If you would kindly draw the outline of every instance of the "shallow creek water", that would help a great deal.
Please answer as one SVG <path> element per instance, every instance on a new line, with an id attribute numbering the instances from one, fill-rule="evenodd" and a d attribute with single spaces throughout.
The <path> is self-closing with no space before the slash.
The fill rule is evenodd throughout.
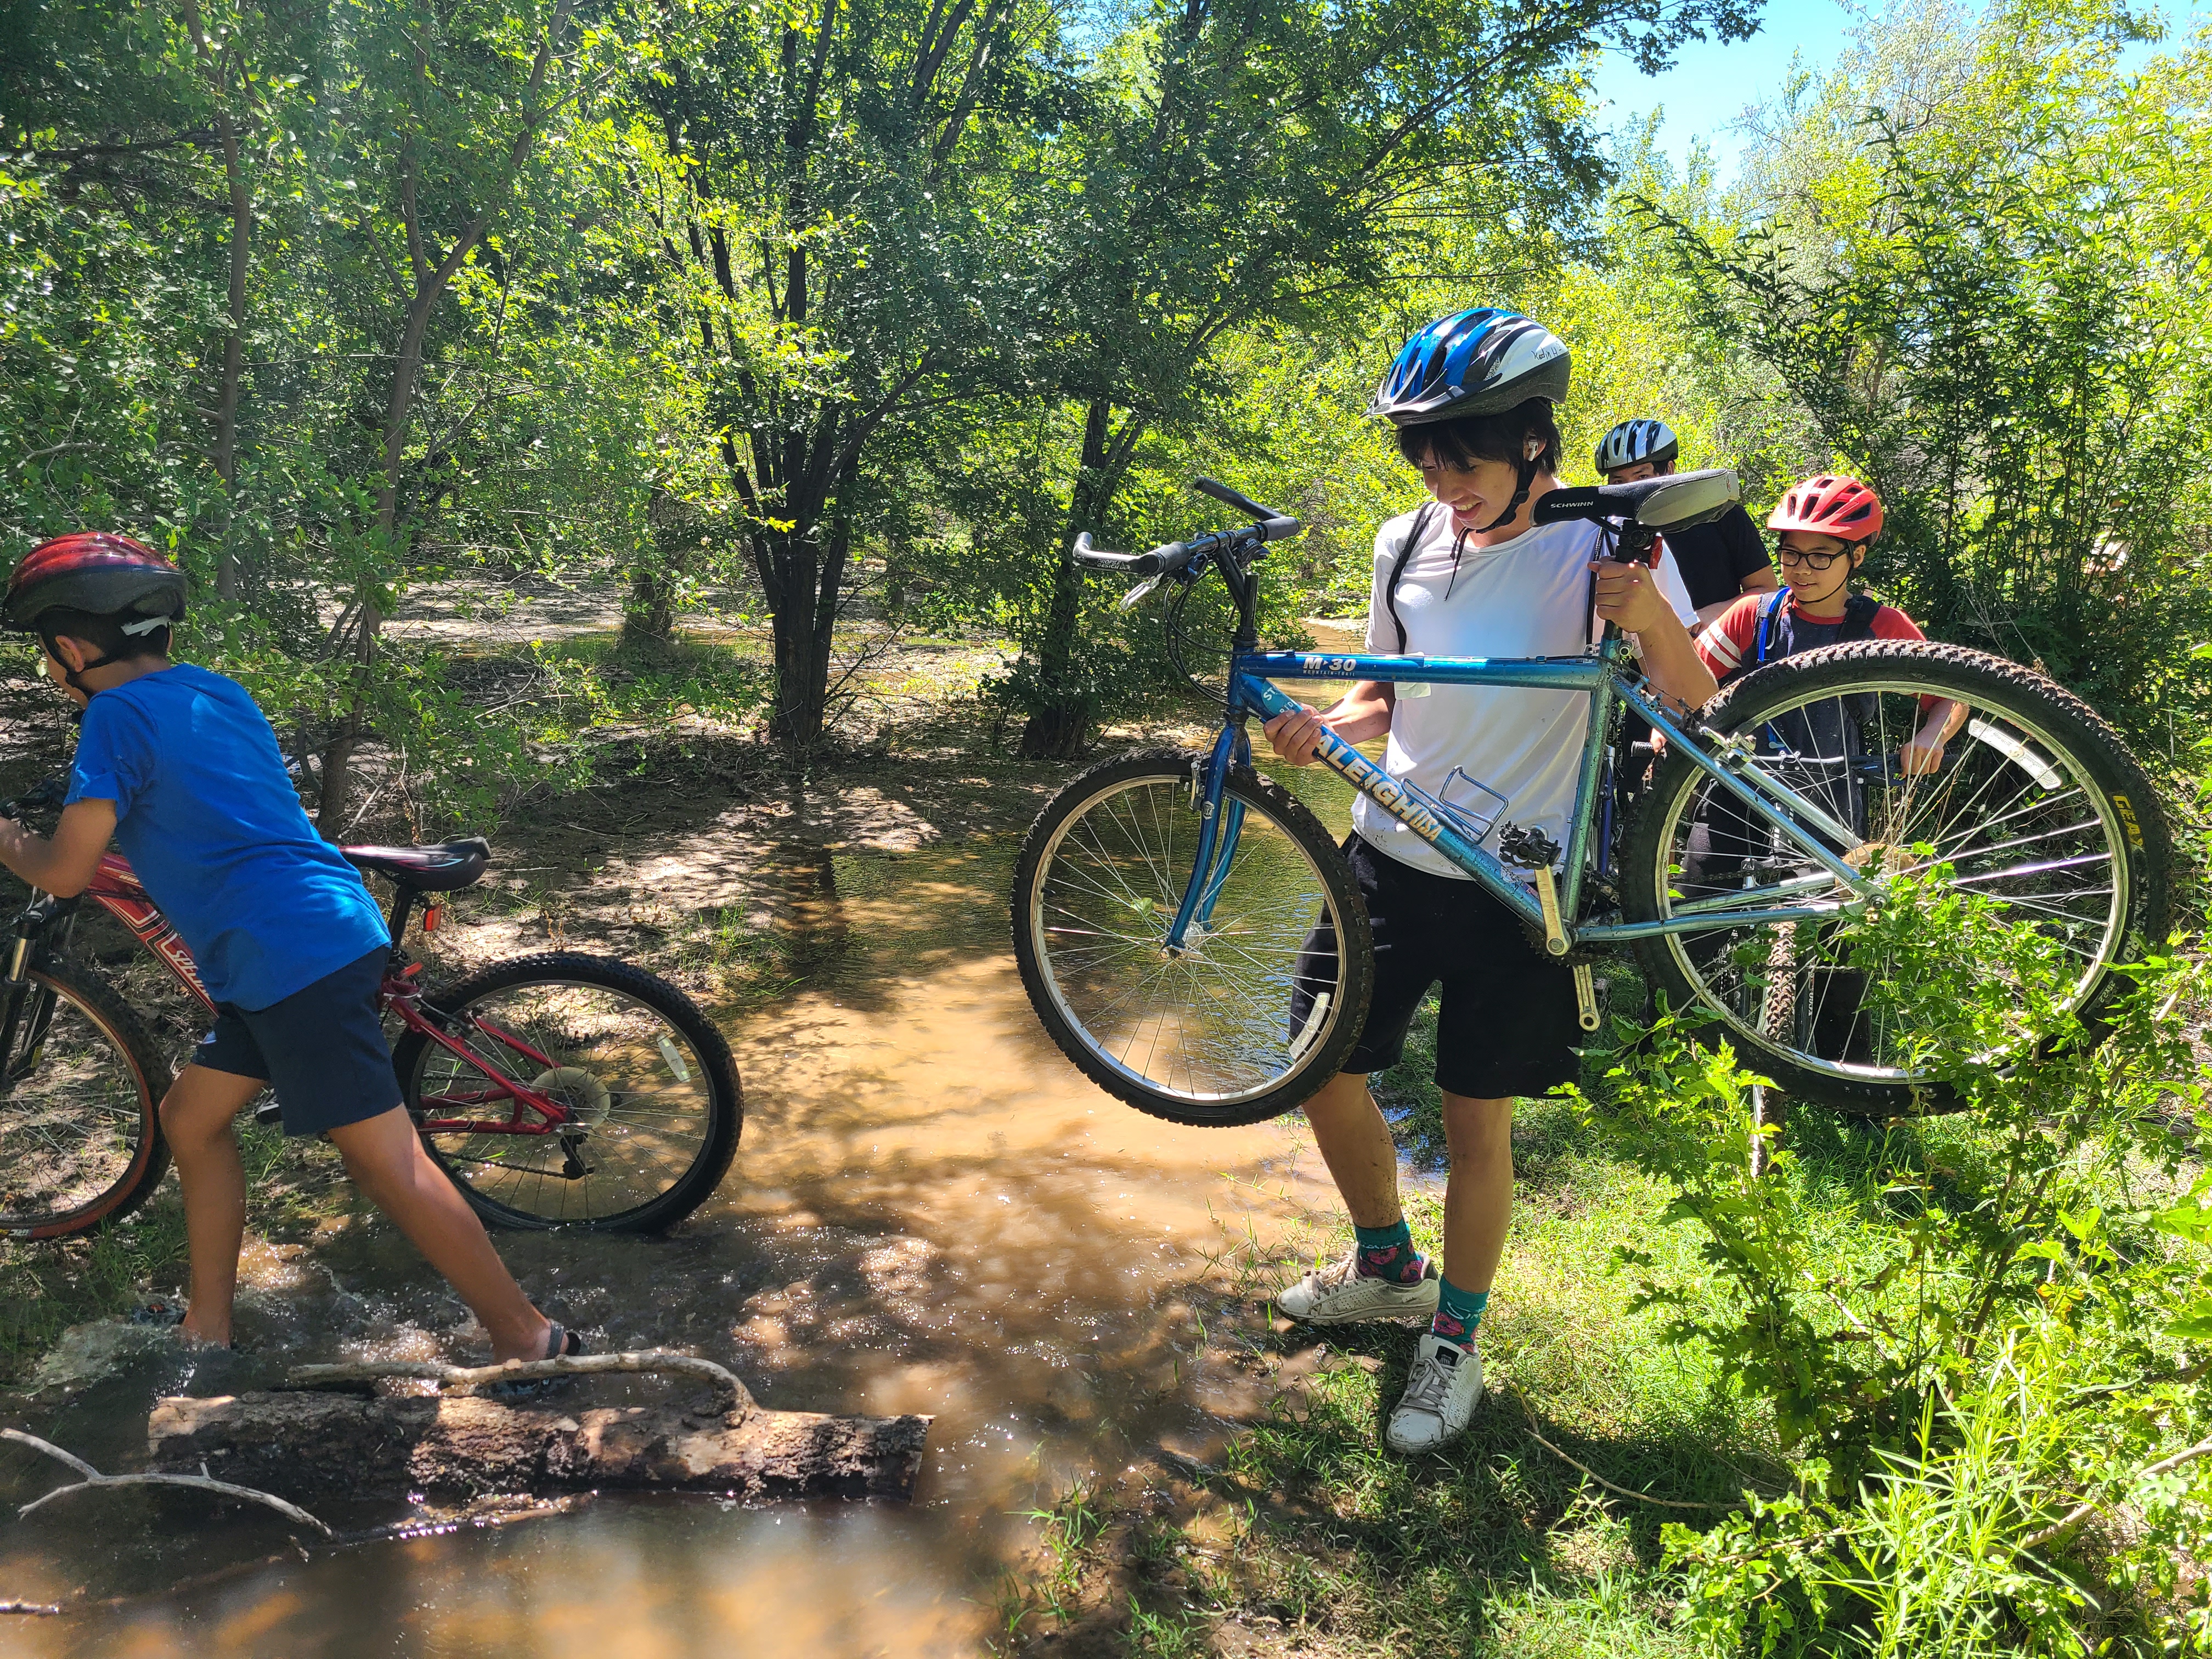
<path id="1" fill-rule="evenodd" d="M 719 1195 L 665 1240 L 501 1236 L 501 1246 L 534 1296 L 605 1349 L 666 1344 L 730 1363 L 773 1407 L 938 1414 L 915 1503 L 743 1508 L 696 1497 L 605 1498 L 571 1515 L 258 1568 L 212 1585 L 61 1620 L 7 1620 L 0 1650 L 35 1655 L 924 1655 L 977 1652 L 991 1625 L 997 1577 L 1036 1540 L 1024 1511 L 1051 1503 L 1072 1481 L 1159 1468 L 1158 1448 L 1203 1458 L 1278 1385 L 1224 1338 L 1260 1328 L 1259 1289 L 1224 1259 L 1303 1238 L 1301 1222 L 1328 1194 L 1310 1142 L 1278 1124 L 1234 1131 L 1184 1129 L 1142 1116 L 1090 1086 L 1051 1047 L 1029 1010 L 1005 942 L 1013 836 L 898 856 L 810 853 L 782 872 L 774 925 L 793 931 L 799 984 L 775 1001 L 724 1018 L 744 1081 L 748 1114 L 737 1162 Z M 297 1358 L 480 1353 L 468 1317 L 382 1223 L 357 1218 L 313 1252 L 250 1251 L 240 1354 L 192 1363 L 162 1345 L 29 1422 L 106 1468 L 129 1466 L 153 1395 L 255 1387 Z M 281 1522 L 210 1509 L 201 1498 L 82 1493 L 0 1530 L 0 1598 L 148 1590 L 284 1546 Z M 0 1496 L 21 1503 L 58 1474 L 9 1448 L 0 1457 Z M 588 1383 L 590 1404 L 651 1396 L 659 1382 Z"/>

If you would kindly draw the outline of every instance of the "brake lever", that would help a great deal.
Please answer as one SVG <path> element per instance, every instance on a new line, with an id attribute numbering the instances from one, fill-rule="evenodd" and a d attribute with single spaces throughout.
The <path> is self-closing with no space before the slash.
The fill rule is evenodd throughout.
<path id="1" fill-rule="evenodd" d="M 1165 578 L 1165 573 L 1157 573 L 1128 590 L 1118 602 L 1118 608 L 1124 611 L 1132 610 L 1158 588 Z"/>

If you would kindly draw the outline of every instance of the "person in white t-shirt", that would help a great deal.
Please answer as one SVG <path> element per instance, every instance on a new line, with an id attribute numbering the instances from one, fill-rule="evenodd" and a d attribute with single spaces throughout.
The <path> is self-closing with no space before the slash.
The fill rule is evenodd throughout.
<path id="1" fill-rule="evenodd" d="M 1419 837 L 1361 795 L 1346 846 L 1374 928 L 1376 980 L 1359 1045 L 1304 1110 L 1355 1227 L 1356 1243 L 1345 1257 L 1278 1294 L 1283 1313 L 1318 1325 L 1426 1315 L 1431 1321 L 1385 1436 L 1397 1451 L 1429 1450 L 1462 1433 L 1483 1391 L 1476 1332 L 1503 1251 L 1512 1204 L 1511 1104 L 1574 1079 L 1579 1036 L 1571 969 L 1533 951 L 1517 918 Z M 1672 568 L 1605 561 L 1605 531 L 1586 521 L 1533 527 L 1532 503 L 1557 487 L 1560 443 L 1553 407 L 1566 395 L 1571 364 L 1566 345 L 1527 317 L 1485 307 L 1438 319 L 1408 341 L 1378 392 L 1373 410 L 1396 422 L 1401 452 L 1419 471 L 1434 501 L 1385 524 L 1376 538 L 1367 650 L 1455 657 L 1528 657 L 1579 653 L 1609 620 L 1633 635 L 1644 673 L 1659 693 L 1694 708 L 1717 689 L 1691 641 L 1692 603 Z M 1322 727 L 1356 744 L 1388 733 L 1387 771 L 1453 800 L 1467 797 L 1446 781 L 1456 768 L 1506 799 L 1498 821 L 1534 828 L 1565 844 L 1589 707 L 1584 693 L 1361 682 L 1325 714 L 1308 708 L 1267 722 L 1274 752 L 1293 766 L 1311 763 Z M 1395 1145 L 1366 1084 L 1368 1074 L 1397 1062 L 1413 1014 L 1431 987 L 1441 983 L 1437 1068 L 1450 1160 L 1441 1274 L 1414 1250 L 1400 1203 Z M 1310 949 L 1334 948 L 1318 933 Z"/>

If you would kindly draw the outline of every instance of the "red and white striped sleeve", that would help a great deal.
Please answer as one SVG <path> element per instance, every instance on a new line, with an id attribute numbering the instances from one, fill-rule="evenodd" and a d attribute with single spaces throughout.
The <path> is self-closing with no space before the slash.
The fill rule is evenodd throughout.
<path id="1" fill-rule="evenodd" d="M 1697 635 L 1694 643 L 1698 655 L 1717 678 L 1723 678 L 1737 671 L 1755 644 L 1759 600 L 1765 597 L 1764 593 L 1744 594 Z"/>

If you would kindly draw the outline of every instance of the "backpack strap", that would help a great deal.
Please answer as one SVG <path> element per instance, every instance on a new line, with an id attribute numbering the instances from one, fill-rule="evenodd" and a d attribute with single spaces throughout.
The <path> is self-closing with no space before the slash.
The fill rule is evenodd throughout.
<path id="1" fill-rule="evenodd" d="M 1762 665 L 1768 660 L 1776 622 L 1791 591 L 1786 585 L 1777 589 L 1759 607 L 1752 667 Z"/>
<path id="2" fill-rule="evenodd" d="M 1437 504 L 1433 501 L 1424 504 L 1416 514 L 1405 541 L 1396 553 L 1385 587 L 1385 604 L 1397 632 L 1397 654 L 1405 654 L 1407 643 L 1407 631 L 1396 605 L 1395 593 L 1404 570 L 1423 539 Z"/>
<path id="3" fill-rule="evenodd" d="M 1882 606 L 1881 601 L 1868 593 L 1855 593 L 1848 599 L 1843 623 L 1838 636 L 1838 643 L 1873 639 L 1875 621 Z"/>

